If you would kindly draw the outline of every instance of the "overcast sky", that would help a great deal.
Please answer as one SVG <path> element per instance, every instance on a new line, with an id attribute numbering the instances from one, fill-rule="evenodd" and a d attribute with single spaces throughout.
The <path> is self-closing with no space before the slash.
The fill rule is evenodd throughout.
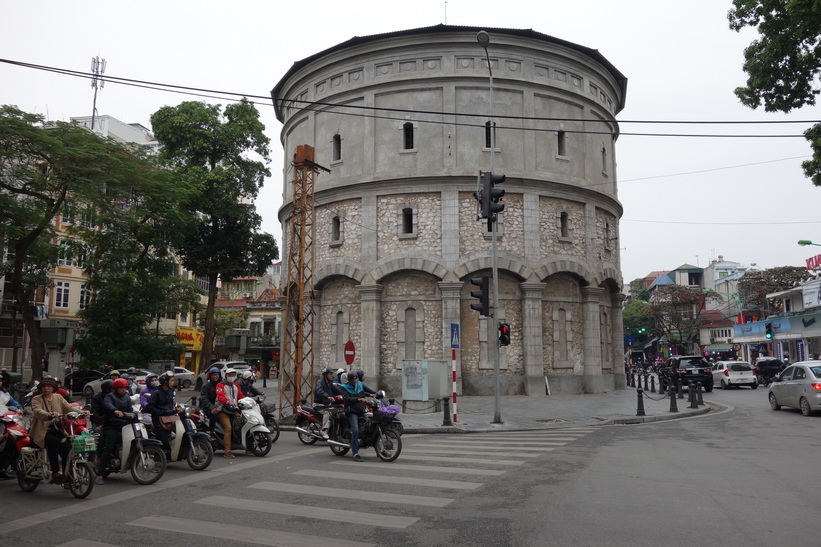
<path id="1" fill-rule="evenodd" d="M 745 82 L 742 50 L 756 35 L 751 31 L 738 34 L 728 28 L 726 15 L 731 6 L 730 0 L 690 0 L 682 3 L 653 0 L 575 0 L 568 2 L 457 0 L 418 0 L 411 2 L 320 0 L 305 2 L 223 0 L 114 2 L 110 1 L 25 1 L 4 1 L 0 32 L 0 58 L 86 72 L 94 55 L 107 59 L 106 75 L 266 97 L 294 62 L 350 38 L 438 24 L 531 29 L 601 51 L 628 79 L 626 107 L 619 115 L 622 133 L 616 145 L 619 198 L 625 210 L 620 225 L 622 270 L 625 283 L 656 270 L 670 270 L 687 263 L 704 267 L 717 257 L 763 268 L 791 265 L 801 266 L 821 249 L 797 246 L 799 238 L 821 242 L 820 191 L 804 178 L 799 163 L 810 156 L 809 144 L 801 137 L 767 137 L 771 135 L 801 135 L 811 120 L 821 120 L 821 106 L 785 115 L 754 111 L 740 105 L 732 90 Z M 0 104 L 9 104 L 59 120 L 91 114 L 93 93 L 88 80 L 0 63 Z M 225 102 L 108 83 L 97 97 L 97 113 L 148 126 L 150 115 L 161 107 L 189 100 Z M 279 139 L 281 128 L 269 101 L 259 106 L 273 148 L 272 177 L 266 184 L 257 203 L 265 231 L 281 238 L 277 212 L 282 202 L 282 152 Z M 632 121 L 800 121 L 804 123 L 737 125 L 636 124 Z M 629 133 L 745 134 L 754 137 L 726 138 L 640 136 Z"/>

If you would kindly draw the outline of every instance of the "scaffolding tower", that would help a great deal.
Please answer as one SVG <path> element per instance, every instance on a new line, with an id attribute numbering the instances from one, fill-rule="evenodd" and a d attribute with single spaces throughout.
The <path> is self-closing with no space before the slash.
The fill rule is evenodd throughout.
<path id="1" fill-rule="evenodd" d="M 280 419 L 293 415 L 297 406 L 302 398 L 310 398 L 313 391 L 314 333 L 314 245 L 315 228 L 314 217 L 314 176 L 321 170 L 330 171 L 314 162 L 314 147 L 307 145 L 299 145 L 296 150 L 292 164 L 294 171 L 292 208 L 290 218 L 286 281 L 284 285 L 285 299 L 282 346 L 283 350 L 280 371 L 280 394 L 279 415 Z"/>

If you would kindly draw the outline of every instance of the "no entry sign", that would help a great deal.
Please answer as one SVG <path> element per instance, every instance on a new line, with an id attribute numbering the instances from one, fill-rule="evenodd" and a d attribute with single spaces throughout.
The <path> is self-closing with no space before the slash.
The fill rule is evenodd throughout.
<path id="1" fill-rule="evenodd" d="M 352 341 L 349 340 L 345 343 L 343 351 L 344 355 L 344 359 L 347 365 L 351 365 L 355 358 L 355 347 Z"/>

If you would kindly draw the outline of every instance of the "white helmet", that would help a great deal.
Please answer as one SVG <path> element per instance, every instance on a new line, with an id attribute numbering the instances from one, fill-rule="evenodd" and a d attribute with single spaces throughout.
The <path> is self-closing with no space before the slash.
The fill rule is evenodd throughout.
<path id="1" fill-rule="evenodd" d="M 227 376 L 232 374 L 236 375 L 237 373 L 235 369 L 231 368 L 226 368 L 224 371 L 224 376 Z"/>
<path id="2" fill-rule="evenodd" d="M 252 379 L 254 375 L 252 371 L 248 370 L 247 370 L 242 373 L 242 378 L 246 380 L 248 380 Z"/>

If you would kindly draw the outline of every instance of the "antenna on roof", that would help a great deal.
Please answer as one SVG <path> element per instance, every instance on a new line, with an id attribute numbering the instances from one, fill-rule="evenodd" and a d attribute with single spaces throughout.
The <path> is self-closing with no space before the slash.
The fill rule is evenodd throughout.
<path id="1" fill-rule="evenodd" d="M 95 125 L 95 119 L 97 114 L 96 103 L 97 93 L 98 89 L 102 89 L 104 86 L 104 81 L 102 77 L 105 71 L 106 65 L 106 59 L 100 59 L 99 56 L 94 56 L 91 61 L 91 71 L 93 75 L 92 77 L 91 86 L 94 90 L 93 107 L 91 125 L 91 129 L 93 132 Z"/>

